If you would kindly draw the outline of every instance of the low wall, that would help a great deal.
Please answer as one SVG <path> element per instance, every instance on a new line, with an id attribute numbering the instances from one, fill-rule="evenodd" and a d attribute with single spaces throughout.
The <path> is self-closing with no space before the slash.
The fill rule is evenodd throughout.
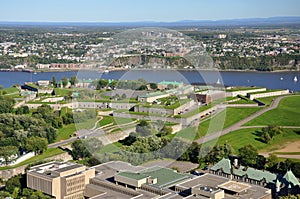
<path id="1" fill-rule="evenodd" d="M 245 96 L 249 93 L 261 92 L 266 91 L 266 88 L 257 88 L 255 89 L 256 88 L 249 90 L 243 90 L 228 92 L 226 94 L 227 97 L 235 97 L 239 95 L 244 96 Z"/>
<path id="2" fill-rule="evenodd" d="M 16 175 L 21 174 L 25 174 L 25 169 L 27 168 L 28 164 L 11 169 L 1 170 L 0 171 L 0 177 L 6 180 Z M 68 153 L 64 153 L 51 157 L 44 159 L 47 160 L 61 160 L 65 161 L 72 160 L 72 155 L 71 157 Z"/>
<path id="3" fill-rule="evenodd" d="M 254 104 L 227 104 L 226 107 L 256 107 L 260 106 L 256 103 Z"/>

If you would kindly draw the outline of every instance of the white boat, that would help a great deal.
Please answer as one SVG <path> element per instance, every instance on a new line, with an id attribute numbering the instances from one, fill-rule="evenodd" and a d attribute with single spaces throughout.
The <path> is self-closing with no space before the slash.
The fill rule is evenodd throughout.
<path id="1" fill-rule="evenodd" d="M 217 84 L 221 84 L 219 77 L 216 83 Z"/>
<path id="2" fill-rule="evenodd" d="M 297 82 L 298 80 L 296 75 L 294 78 L 294 82 Z"/>
<path id="3" fill-rule="evenodd" d="M 109 70 L 104 70 L 104 73 L 109 73 Z"/>
<path id="4" fill-rule="evenodd" d="M 280 78 L 281 82 L 284 78 L 282 77 Z"/>

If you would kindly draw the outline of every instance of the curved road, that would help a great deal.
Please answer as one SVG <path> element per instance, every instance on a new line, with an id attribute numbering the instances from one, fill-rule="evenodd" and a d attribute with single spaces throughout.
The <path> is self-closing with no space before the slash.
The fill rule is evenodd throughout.
<path id="1" fill-rule="evenodd" d="M 288 97 L 290 95 L 286 96 L 282 96 L 275 99 L 271 104 L 271 105 L 259 111 L 244 119 L 225 129 L 221 131 L 208 135 L 204 136 L 206 137 L 202 137 L 199 139 L 195 141 L 200 144 L 203 143 L 213 140 L 219 137 L 234 131 L 244 128 L 248 128 L 248 125 L 247 127 L 243 127 L 243 125 L 261 115 L 265 113 L 278 107 L 279 104 L 282 99 Z M 249 128 L 255 128 L 250 126 L 249 126 Z"/>

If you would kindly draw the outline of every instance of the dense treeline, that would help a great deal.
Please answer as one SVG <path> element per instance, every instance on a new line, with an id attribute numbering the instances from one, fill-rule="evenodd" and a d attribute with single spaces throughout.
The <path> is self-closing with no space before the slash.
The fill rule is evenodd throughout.
<path id="1" fill-rule="evenodd" d="M 65 124 L 69 124 L 74 122 L 73 117 L 73 113 L 67 113 L 62 115 L 60 111 L 55 111 L 48 105 L 43 105 L 39 107 L 35 110 L 30 112 L 29 108 L 25 106 L 14 109 L 13 107 L 14 103 L 13 99 L 7 98 L 0 95 L 0 157 L 3 158 L 5 165 L 13 161 L 20 155 L 27 152 L 33 152 L 36 154 L 40 154 L 44 152 L 47 148 L 48 144 L 55 142 L 57 136 L 56 131 L 60 128 Z"/>
<path id="2" fill-rule="evenodd" d="M 285 69 L 287 68 L 284 67 L 289 66 L 287 69 L 296 69 L 300 59 L 300 55 L 279 54 L 278 56 L 271 56 L 249 57 L 229 56 L 219 57 L 215 57 L 213 58 L 215 62 L 219 65 L 220 69 L 226 70 L 230 69 L 235 70 L 247 70 L 268 71 L 272 71 L 278 69 Z"/>
<path id="3" fill-rule="evenodd" d="M 64 64 L 65 63 L 77 63 L 76 61 L 63 59 L 58 59 L 54 57 L 44 58 L 37 56 L 34 55 L 23 58 L 24 57 L 18 57 L 18 58 L 8 55 L 4 55 L 0 56 L 0 68 L 7 69 L 12 68 L 10 67 L 22 64 L 25 64 L 30 67 L 34 67 L 35 68 L 37 64 L 43 64 L 60 63 Z"/>
<path id="4" fill-rule="evenodd" d="M 119 151 L 101 153 L 102 143 L 95 139 L 93 141 L 89 140 L 78 141 L 72 145 L 73 156 L 77 159 L 83 159 L 87 158 L 89 160 L 94 157 L 96 157 L 98 161 L 92 161 L 96 164 L 109 161 L 118 160 L 129 162 L 133 164 L 138 165 L 151 160 L 164 158 L 168 158 L 197 163 L 201 165 L 214 164 L 221 160 L 223 158 L 230 158 L 231 160 L 238 158 L 240 163 L 245 166 L 253 167 L 262 170 L 268 170 L 274 173 L 279 173 L 284 174 L 288 169 L 292 169 L 295 175 L 299 177 L 300 175 L 300 163 L 288 159 L 283 161 L 272 154 L 267 158 L 259 154 L 256 148 L 251 145 L 246 145 L 235 152 L 229 144 L 211 146 L 207 145 L 201 145 L 195 142 L 192 143 L 184 139 L 176 137 L 172 138 L 170 128 L 165 126 L 158 130 L 154 124 L 151 124 L 145 121 L 140 121 L 136 128 L 136 130 L 123 140 L 119 141 L 122 145 Z M 281 130 L 274 126 L 272 126 L 263 128 L 262 132 L 266 132 L 272 134 L 271 132 L 277 133 Z M 89 164 L 92 163 L 88 161 Z"/>

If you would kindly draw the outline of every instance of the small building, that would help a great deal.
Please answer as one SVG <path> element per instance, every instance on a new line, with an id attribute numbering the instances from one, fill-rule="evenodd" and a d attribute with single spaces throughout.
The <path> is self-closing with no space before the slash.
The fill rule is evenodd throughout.
<path id="1" fill-rule="evenodd" d="M 225 100 L 226 94 L 224 91 L 210 90 L 206 90 L 208 91 L 204 91 L 196 93 L 195 95 L 197 99 L 197 101 L 203 104 L 207 104 L 213 102 L 215 100 L 224 98 Z"/>
<path id="2" fill-rule="evenodd" d="M 157 88 L 161 90 L 167 89 L 170 88 L 178 88 L 183 86 L 183 83 L 182 82 L 172 81 L 163 81 L 161 82 L 160 82 L 157 84 Z"/>
<path id="3" fill-rule="evenodd" d="M 247 96 L 249 93 L 264 92 L 268 89 L 265 88 L 251 87 L 232 87 L 234 88 L 230 88 L 226 89 L 226 96 L 229 97 L 235 97 L 239 95 L 243 96 Z"/>
<path id="4" fill-rule="evenodd" d="M 50 81 L 48 80 L 41 80 L 37 81 L 37 83 L 38 86 L 46 87 L 50 85 Z"/>
<path id="5" fill-rule="evenodd" d="M 280 90 L 276 91 L 266 91 L 262 92 L 248 93 L 247 96 L 250 100 L 261 98 L 268 97 L 278 96 L 285 95 L 289 94 L 289 90 Z"/>

